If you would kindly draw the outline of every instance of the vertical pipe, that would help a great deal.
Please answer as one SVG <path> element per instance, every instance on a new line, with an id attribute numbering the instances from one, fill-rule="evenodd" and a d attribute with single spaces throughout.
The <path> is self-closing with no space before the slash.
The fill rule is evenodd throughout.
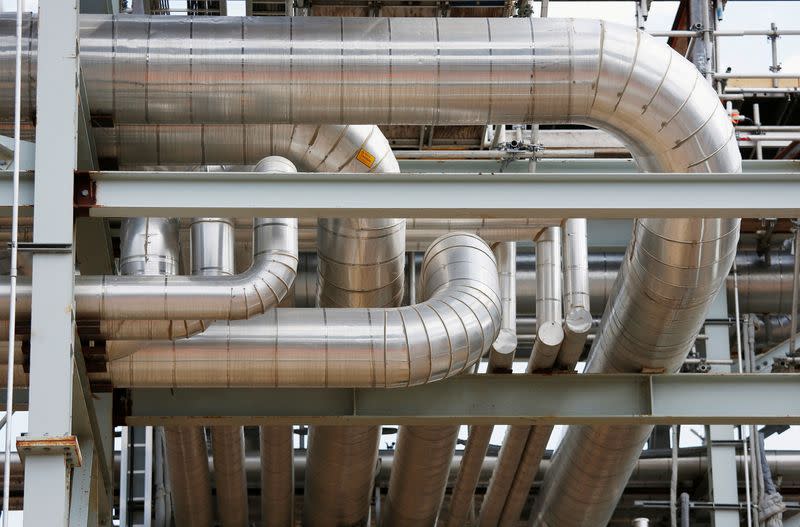
<path id="1" fill-rule="evenodd" d="M 516 323 L 516 242 L 502 242 L 495 245 L 493 251 L 497 260 L 498 274 L 500 282 L 502 313 L 501 327 L 500 332 L 490 351 L 488 372 L 492 373 L 505 372 L 511 372 L 515 350 L 517 346 Z"/>
<path id="2" fill-rule="evenodd" d="M 246 527 L 249 519 L 246 475 L 244 467 L 244 443 L 243 428 L 235 426 L 211 426 L 210 430 L 211 444 L 215 474 L 215 482 L 218 518 L 222 527 Z M 234 255 L 234 226 L 232 221 L 221 218 L 194 218 L 190 226 L 191 268 L 192 275 L 213 276 L 228 276 L 235 274 Z"/>
<path id="3" fill-rule="evenodd" d="M 778 61 L 778 57 L 777 40 L 778 36 L 777 25 L 773 22 L 771 25 L 771 34 L 768 38 L 770 39 L 771 43 L 771 64 L 770 71 L 773 73 L 777 73 L 782 69 Z M 778 79 L 773 77 L 772 82 L 772 87 L 778 87 Z"/>
<path id="4" fill-rule="evenodd" d="M 671 428 L 672 435 L 671 454 L 671 471 L 670 492 L 669 496 L 670 502 L 670 523 L 671 527 L 677 527 L 677 493 L 678 471 L 679 430 L 679 425 L 672 425 Z"/>
<path id="5" fill-rule="evenodd" d="M 557 359 L 558 367 L 564 369 L 572 369 L 578 361 L 581 355 L 592 324 L 590 304 L 588 256 L 587 222 L 586 218 L 566 219 L 564 226 L 563 246 L 564 288 L 564 328 L 565 338 Z"/>
<path id="6" fill-rule="evenodd" d="M 19 184 L 20 167 L 21 103 L 22 23 L 23 0 L 17 0 L 16 25 L 14 120 L 13 184 L 11 237 L 9 315 L 8 348 L 6 394 L 6 413 L 3 488 L 3 510 L 2 517 L 3 527 L 8 527 L 8 522 L 10 503 L 10 478 L 13 408 L 14 366 L 14 353 L 16 314 L 17 258 L 18 254 Z"/>
<path id="7" fill-rule="evenodd" d="M 383 505 L 381 527 L 412 527 L 436 525 L 439 509 L 445 493 L 447 480 L 460 426 L 445 425 L 447 426 L 402 426 L 399 431 L 387 496 Z"/>
<path id="8" fill-rule="evenodd" d="M 564 332 L 562 326 L 561 246 L 561 227 L 547 227 L 536 240 L 536 273 L 537 295 L 536 301 L 537 335 L 529 363 L 528 371 L 533 371 L 552 368 L 564 339 Z"/>
<path id="9" fill-rule="evenodd" d="M 210 527 L 212 523 L 210 480 L 208 468 L 208 454 L 203 427 L 179 427 L 171 426 L 164 429 L 166 455 L 173 492 L 174 515 L 177 527 L 189 526 Z M 133 218 L 122 221 L 120 269 L 124 275 L 177 275 L 179 250 L 177 222 L 163 218 Z"/>
<path id="10" fill-rule="evenodd" d="M 195 426 L 164 426 L 167 464 L 169 471 L 173 502 L 173 510 L 176 527 L 211 527 L 213 523 L 207 443 L 203 427 Z"/>
<path id="11" fill-rule="evenodd" d="M 260 426 L 261 485 L 261 514 L 263 527 L 281 527 L 294 525 L 294 479 L 293 456 L 293 431 L 291 426 Z"/>
<path id="12" fill-rule="evenodd" d="M 517 346 L 516 323 L 516 242 L 502 242 L 494 245 L 493 252 L 497 261 L 498 275 L 500 283 L 502 314 L 500 332 L 490 351 L 488 373 L 511 373 L 514 355 Z M 494 427 L 490 425 L 474 425 L 469 428 L 468 441 L 461 462 L 457 478 L 453 489 L 446 526 L 451 527 L 458 527 L 465 524 L 473 509 L 473 499 L 482 464 L 486 454 Z"/>
<path id="13" fill-rule="evenodd" d="M 798 305 L 800 294 L 800 220 L 795 220 L 793 229 L 794 233 L 793 246 L 794 263 L 793 268 L 792 295 L 791 311 L 790 344 L 789 350 L 792 355 L 797 351 L 796 342 L 798 319 Z"/>
<path id="14" fill-rule="evenodd" d="M 690 527 L 690 498 L 688 494 L 684 492 L 680 496 L 681 520 L 680 527 Z"/>
<path id="15" fill-rule="evenodd" d="M 703 10 L 702 16 L 703 30 L 703 39 L 705 51 L 705 60 L 703 69 L 701 70 L 705 75 L 707 81 L 713 84 L 714 80 L 714 73 L 715 73 L 711 67 L 712 62 L 711 59 L 714 53 L 711 33 L 710 10 L 709 0 L 702 0 L 703 4 L 702 8 Z"/>
<path id="16" fill-rule="evenodd" d="M 755 126 L 759 127 L 761 126 L 760 107 L 759 103 L 753 103 L 753 120 Z M 756 155 L 757 160 L 763 160 L 763 146 L 761 141 L 756 141 L 755 147 Z"/>

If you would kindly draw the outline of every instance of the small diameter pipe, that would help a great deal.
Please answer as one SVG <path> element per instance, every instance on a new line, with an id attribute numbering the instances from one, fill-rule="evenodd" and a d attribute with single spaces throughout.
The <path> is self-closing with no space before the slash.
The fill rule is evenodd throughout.
<path id="1" fill-rule="evenodd" d="M 690 498 L 688 494 L 684 492 L 680 496 L 681 521 L 680 526 L 683 527 L 690 527 Z"/>
<path id="2" fill-rule="evenodd" d="M 793 278 L 792 295 L 790 337 L 790 354 L 794 354 L 796 350 L 797 320 L 798 314 L 798 307 L 800 284 L 800 220 L 795 221 L 794 232 L 794 244 L 793 249 L 794 255 Z"/>
<path id="3" fill-rule="evenodd" d="M 9 318 L 6 405 L 5 444 L 3 482 L 3 510 L 2 519 L 3 527 L 8 527 L 9 521 L 10 495 L 10 480 L 13 410 L 14 366 L 14 352 L 16 317 L 16 301 L 19 207 L 19 194 L 21 114 L 22 27 L 23 0 L 17 0 L 16 21 L 16 34 L 14 120 L 13 185 L 11 240 Z"/>

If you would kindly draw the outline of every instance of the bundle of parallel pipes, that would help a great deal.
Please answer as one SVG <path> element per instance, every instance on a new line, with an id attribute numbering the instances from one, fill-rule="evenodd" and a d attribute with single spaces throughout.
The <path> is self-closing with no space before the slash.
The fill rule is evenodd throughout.
<path id="1" fill-rule="evenodd" d="M 295 170 L 384 174 L 400 171 L 394 154 L 378 125 L 488 125 L 498 123 L 582 123 L 610 132 L 628 148 L 643 172 L 739 173 L 742 165 L 733 127 L 717 95 L 690 62 L 639 30 L 594 20 L 514 18 L 494 19 L 147 17 L 82 16 L 79 54 L 91 113 L 110 126 L 117 152 L 132 149 L 142 164 L 253 165 L 256 172 L 292 174 Z M 256 218 L 252 224 L 252 263 L 248 270 L 234 275 L 235 220 L 199 217 L 191 222 L 191 276 L 176 275 L 180 258 L 178 221 L 166 218 L 143 218 L 123 223 L 120 276 L 77 276 L 75 283 L 75 314 L 80 330 L 107 340 L 108 376 L 113 387 L 397 387 L 424 384 L 471 372 L 484 357 L 491 371 L 507 371 L 514 355 L 520 283 L 514 276 L 516 234 L 495 237 L 493 248 L 479 236 L 481 225 L 435 225 L 408 305 L 404 305 L 407 231 L 427 230 L 401 218 L 318 218 L 316 225 L 317 270 L 314 307 L 291 307 L 299 259 L 297 218 Z M 627 253 L 608 269 L 599 299 L 591 275 L 584 219 L 500 223 L 500 230 L 536 228 L 535 312 L 538 324 L 527 371 L 574 370 L 596 314 L 603 313 L 585 368 L 586 373 L 674 372 L 682 365 L 735 258 L 740 221 L 728 218 L 636 219 Z M 529 520 L 534 527 L 590 527 L 608 523 L 653 426 L 571 426 L 548 467 Z M 386 495 L 379 506 L 381 526 L 463 525 L 468 517 L 492 429 L 472 429 L 448 512 L 441 509 L 459 428 L 433 424 L 400 427 Z M 242 525 L 248 516 L 242 428 L 170 428 L 165 429 L 176 522 L 181 526 Z M 301 508 L 303 525 L 363 525 L 372 520 L 380 427 L 312 427 Z M 476 522 L 481 525 L 509 525 L 519 520 L 551 432 L 551 427 L 509 427 Z M 289 525 L 294 521 L 291 428 L 261 427 L 262 524 Z M 35 124 L 37 19 L 25 20 L 23 118 Z M 11 107 L 12 20 L 0 18 L 0 108 Z M 20 280 L 18 310 L 23 325 L 31 303 L 30 281 Z M 217 487 L 215 508 L 212 503 L 207 456 L 210 438 Z M 771 296 L 753 283 L 753 296 Z"/>

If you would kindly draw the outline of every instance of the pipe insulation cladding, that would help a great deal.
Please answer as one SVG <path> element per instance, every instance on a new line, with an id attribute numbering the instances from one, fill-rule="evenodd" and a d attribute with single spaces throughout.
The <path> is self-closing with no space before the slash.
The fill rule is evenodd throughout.
<path id="1" fill-rule="evenodd" d="M 420 287 L 426 301 L 412 306 L 393 308 L 278 308 L 249 321 L 215 323 L 203 334 L 179 341 L 108 341 L 109 354 L 119 358 L 108 364 L 113 384 L 118 387 L 230 387 L 294 386 L 299 387 L 392 387 L 417 385 L 442 379 L 467 371 L 488 351 L 500 329 L 501 303 L 495 258 L 485 242 L 473 235 L 453 233 L 442 237 L 429 247 L 423 266 Z"/>
<path id="2" fill-rule="evenodd" d="M 512 18 L 504 19 L 421 19 L 282 17 L 249 18 L 175 17 L 82 17 L 81 59 L 92 112 L 118 124 L 266 123 L 311 124 L 415 124 L 574 123 L 594 126 L 614 134 L 627 146 L 643 171 L 739 173 L 742 165 L 732 125 L 715 92 L 693 66 L 667 46 L 636 29 L 592 20 Z M 732 262 L 739 230 L 738 219 L 638 219 L 594 345 L 588 372 L 674 371 L 685 357 Z M 586 527 L 604 524 L 612 513 L 651 427 L 572 426 L 557 453 L 533 511 L 533 526 Z M 400 385 L 431 381 L 459 370 L 493 340 L 483 348 L 460 354 L 459 360 L 443 365 L 452 355 L 430 357 L 424 346 L 420 355 L 433 361 L 419 371 L 410 370 L 405 358 L 395 377 L 378 368 L 373 376 L 371 359 L 362 362 L 336 354 L 338 369 L 368 385 Z M 11 21 L 3 20 L 0 60 L 0 108 L 11 108 Z M 315 372 L 312 385 L 336 384 L 327 360 L 286 377 L 261 376 L 261 383 L 298 383 Z M 33 117 L 33 40 L 28 38 L 24 70 L 27 74 L 23 112 Z M 322 312 L 328 317 L 304 322 L 331 328 L 331 318 L 359 313 L 359 327 L 369 331 L 372 311 Z M 304 327 L 294 311 L 272 310 L 270 328 L 288 321 L 292 327 Z M 173 383 L 175 371 L 167 362 L 159 382 Z M 499 296 L 495 310 L 490 318 L 499 327 Z M 35 35 L 34 20 L 28 19 L 28 37 Z M 206 364 L 218 372 L 219 359 Z M 196 313 L 176 317 L 204 318 Z M 479 282 L 486 295 L 485 275 Z"/>

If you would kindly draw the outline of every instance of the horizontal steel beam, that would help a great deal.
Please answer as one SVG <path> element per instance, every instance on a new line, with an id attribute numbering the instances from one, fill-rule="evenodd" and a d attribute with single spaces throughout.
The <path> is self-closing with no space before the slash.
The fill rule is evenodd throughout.
<path id="1" fill-rule="evenodd" d="M 663 375 L 627 374 L 603 375 L 517 375 L 467 375 L 418 387 L 398 389 L 307 389 L 285 388 L 243 389 L 165 389 L 143 388 L 129 390 L 127 425 L 134 426 L 173 424 L 320 424 L 530 424 L 747 424 L 800 424 L 800 374 L 685 374 Z"/>
<path id="2" fill-rule="evenodd" d="M 501 172 L 505 175 L 524 175 L 528 169 L 528 161 L 453 159 L 446 162 L 426 160 L 403 160 L 400 164 L 404 173 L 433 173 L 437 175 L 454 173 L 489 174 Z M 536 171 L 538 175 L 552 175 L 565 176 L 579 174 L 597 179 L 618 174 L 638 174 L 636 164 L 631 159 L 593 159 L 591 160 L 544 160 L 536 163 Z M 757 174 L 800 174 L 800 163 L 793 161 L 752 161 L 744 160 L 743 169 L 747 177 Z M 20 189 L 20 201 L 24 214 L 30 215 L 33 204 L 33 172 L 27 171 L 21 174 Z M 11 172 L 0 170 L 0 214 L 10 214 L 11 200 Z M 168 185 L 169 172 L 151 172 L 152 177 L 165 177 L 164 185 L 185 190 L 189 182 L 184 180 Z M 129 197 L 129 201 L 139 200 L 136 196 L 147 196 L 152 193 L 146 189 L 140 189 Z M 233 196 L 240 192 L 237 185 L 232 185 L 225 192 Z M 103 216 L 110 216 L 109 211 L 94 210 L 92 215 Z M 75 195 L 75 199 L 91 200 L 92 196 Z M 226 182 L 233 183 L 233 179 L 228 179 L 226 174 Z M 81 186 L 77 191 L 87 190 Z M 153 204 L 142 203 L 147 207 Z M 446 195 L 451 194 L 449 189 Z M 768 216 L 778 215 L 774 213 Z"/>
<path id="3" fill-rule="evenodd" d="M 160 216 L 182 217 L 205 216 L 235 217 L 254 216 L 409 217 L 578 217 L 601 218 L 659 217 L 795 217 L 800 216 L 800 172 L 732 174 L 621 174 L 463 173 L 339 174 L 334 173 L 260 174 L 233 171 L 224 175 L 196 172 L 92 172 L 91 177 L 96 186 L 96 203 L 90 210 L 90 215 L 112 217 Z"/>

